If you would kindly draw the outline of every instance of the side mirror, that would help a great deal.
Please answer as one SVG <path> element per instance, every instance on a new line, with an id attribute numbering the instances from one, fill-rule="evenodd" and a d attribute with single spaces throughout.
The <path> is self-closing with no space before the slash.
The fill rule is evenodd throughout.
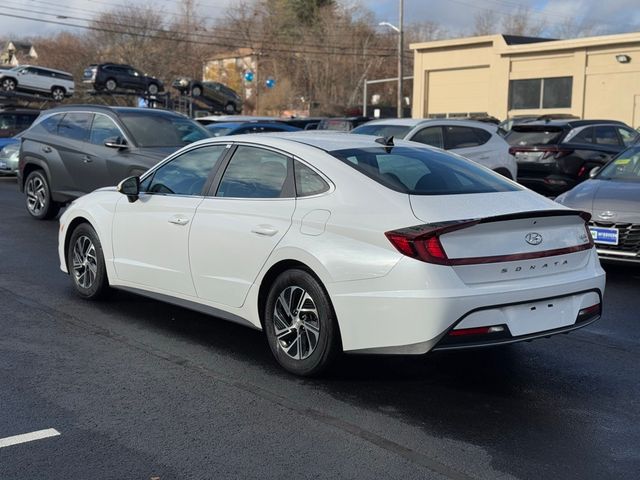
<path id="1" fill-rule="evenodd" d="M 124 179 L 119 183 L 117 187 L 117 191 L 127 196 L 130 203 L 134 202 L 139 198 L 140 188 L 140 178 L 136 176 L 132 176 Z"/>
<path id="2" fill-rule="evenodd" d="M 601 169 L 602 168 L 598 166 L 593 168 L 592 168 L 589 173 L 589 178 L 594 178 L 598 173 Z"/>
<path id="3" fill-rule="evenodd" d="M 120 137 L 110 137 L 105 140 L 104 144 L 105 146 L 110 148 L 121 149 L 128 148 L 127 141 Z"/>

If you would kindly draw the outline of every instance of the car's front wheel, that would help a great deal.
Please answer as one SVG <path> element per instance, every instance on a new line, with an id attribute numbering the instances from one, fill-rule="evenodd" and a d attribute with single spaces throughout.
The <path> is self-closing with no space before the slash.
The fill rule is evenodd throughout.
<path id="1" fill-rule="evenodd" d="M 17 84 L 16 80 L 15 80 L 11 78 L 6 78 L 2 80 L 2 90 L 9 92 L 12 92 L 16 90 Z"/>
<path id="2" fill-rule="evenodd" d="M 148 87 L 148 93 L 152 95 L 156 95 L 159 91 L 159 87 L 157 84 L 153 83 L 150 83 Z"/>
<path id="3" fill-rule="evenodd" d="M 64 89 L 60 87 L 53 87 L 51 91 L 51 97 L 52 97 L 54 101 L 60 102 L 60 101 L 64 100 L 65 96 L 65 92 L 66 93 Z"/>
<path id="4" fill-rule="evenodd" d="M 229 114 L 232 114 L 236 112 L 236 107 L 234 103 L 230 102 L 226 104 L 225 108 L 225 112 Z"/>
<path id="5" fill-rule="evenodd" d="M 336 318 L 328 295 L 316 278 L 305 270 L 291 269 L 279 275 L 269 291 L 263 314 L 265 331 L 272 352 L 280 365 L 293 374 L 307 376 L 318 375 L 328 367 L 340 352 L 340 343 Z"/>
<path id="6" fill-rule="evenodd" d="M 75 289 L 79 296 L 86 299 L 97 299 L 105 295 L 109 290 L 109 286 L 101 243 L 95 230 L 87 223 L 82 223 L 76 227 L 71 235 L 67 252 L 67 267 Z"/>
<path id="7" fill-rule="evenodd" d="M 197 85 L 192 88 L 191 93 L 192 97 L 197 97 L 201 96 L 202 92 L 202 90 L 200 86 Z"/>
<path id="8" fill-rule="evenodd" d="M 28 211 L 31 216 L 37 219 L 42 220 L 54 218 L 60 209 L 60 205 L 52 200 L 50 189 L 46 176 L 42 170 L 35 170 L 28 174 L 25 183 L 26 205 Z"/>

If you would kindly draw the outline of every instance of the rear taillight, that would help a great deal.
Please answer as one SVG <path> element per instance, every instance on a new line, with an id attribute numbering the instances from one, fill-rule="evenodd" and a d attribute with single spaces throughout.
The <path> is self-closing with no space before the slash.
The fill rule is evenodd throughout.
<path id="1" fill-rule="evenodd" d="M 440 239 L 440 235 L 461 229 L 470 227 L 480 222 L 480 220 L 464 220 L 431 225 L 424 225 L 386 232 L 385 235 L 396 249 L 401 253 L 405 255 L 425 262 L 443 265 L 451 265 Z"/>

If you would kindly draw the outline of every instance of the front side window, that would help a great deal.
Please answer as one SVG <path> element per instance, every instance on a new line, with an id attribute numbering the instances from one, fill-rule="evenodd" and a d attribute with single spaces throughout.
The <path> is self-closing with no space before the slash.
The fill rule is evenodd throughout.
<path id="1" fill-rule="evenodd" d="M 215 145 L 202 147 L 186 152 L 160 167 L 150 176 L 141 183 L 141 190 L 149 193 L 179 195 L 202 195 L 204 186 L 210 173 L 218 164 L 226 147 L 225 145 Z"/>
<path id="2" fill-rule="evenodd" d="M 385 148 L 381 146 L 361 149 L 347 149 L 328 152 L 332 155 L 366 176 L 392 190 L 413 195 L 445 195 L 486 193 L 516 191 L 520 188 L 499 175 L 489 171 L 472 162 L 447 153 L 420 148 L 402 147 Z"/>
<path id="3" fill-rule="evenodd" d="M 73 140 L 86 142 L 88 140 L 90 128 L 92 121 L 93 114 L 89 113 L 66 113 L 58 126 L 58 135 Z"/>
<path id="4" fill-rule="evenodd" d="M 230 161 L 222 178 L 216 194 L 219 197 L 244 198 L 281 198 L 292 197 L 294 193 L 291 187 L 292 182 L 288 181 L 291 168 L 289 158 L 281 154 L 260 148 L 245 146 L 239 146 Z"/>
<path id="5" fill-rule="evenodd" d="M 427 127 L 422 129 L 415 134 L 410 140 L 439 148 L 444 148 L 444 142 L 443 137 L 442 128 L 438 126 L 439 127 Z"/>
<path id="6" fill-rule="evenodd" d="M 594 143 L 594 127 L 586 127 L 579 131 L 574 131 L 569 133 L 563 143 L 569 143 L 567 142 L 576 143 L 590 143 L 588 144 Z"/>
<path id="7" fill-rule="evenodd" d="M 295 174 L 296 192 L 298 197 L 303 197 L 321 194 L 329 190 L 329 186 L 320 175 L 313 170 L 302 163 L 295 160 L 294 164 Z"/>
<path id="8" fill-rule="evenodd" d="M 91 128 L 90 139 L 90 143 L 97 145 L 104 145 L 107 139 L 111 139 L 118 137 L 123 140 L 121 131 L 109 117 L 102 115 L 96 114 Z"/>
<path id="9" fill-rule="evenodd" d="M 612 179 L 621 181 L 640 182 L 640 147 L 633 147 L 624 151 L 618 156 L 604 167 L 597 175 L 596 178 L 600 180 L 610 180 Z"/>

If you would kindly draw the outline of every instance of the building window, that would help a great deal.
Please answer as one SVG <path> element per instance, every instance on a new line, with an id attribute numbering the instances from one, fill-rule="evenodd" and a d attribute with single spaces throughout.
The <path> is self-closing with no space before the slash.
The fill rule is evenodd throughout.
<path id="1" fill-rule="evenodd" d="M 570 108 L 572 95 L 572 77 L 558 77 L 556 78 L 548 78 L 517 80 L 511 80 L 509 90 L 509 110 L 531 109 Z"/>

